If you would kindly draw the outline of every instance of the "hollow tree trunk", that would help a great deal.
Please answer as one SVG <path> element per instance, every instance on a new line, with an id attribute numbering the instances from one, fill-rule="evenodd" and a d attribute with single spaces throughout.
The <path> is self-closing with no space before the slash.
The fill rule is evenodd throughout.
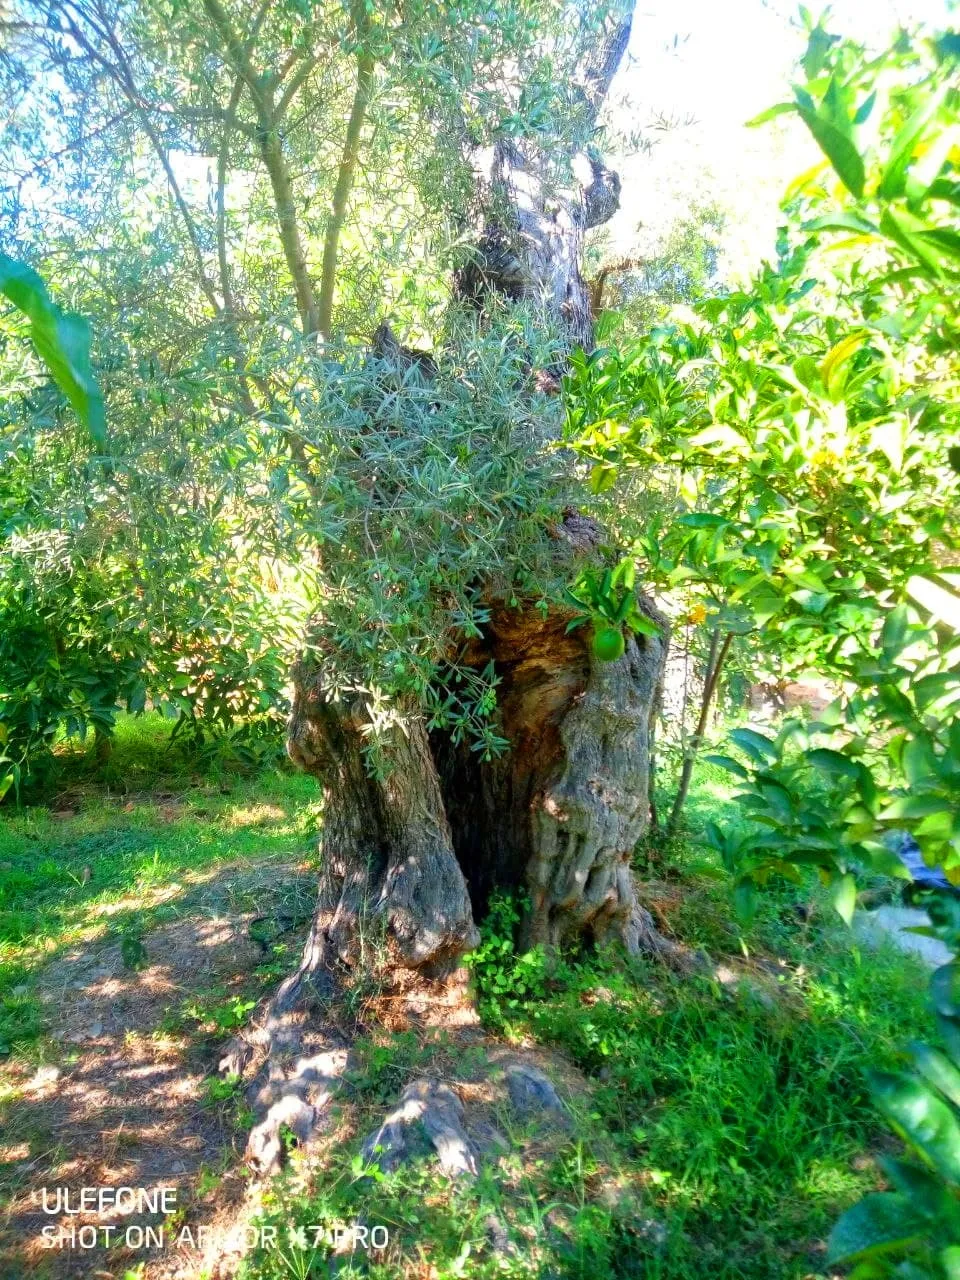
<path id="1" fill-rule="evenodd" d="M 363 760 L 365 713 L 362 704 L 323 701 L 319 669 L 304 661 L 297 670 L 288 744 L 292 759 L 322 780 L 326 799 L 321 841 L 321 888 L 314 940 L 327 961 L 353 962 L 366 932 L 381 936 L 395 962 L 437 974 L 452 966 L 476 939 L 475 919 L 495 889 L 524 889 L 530 900 L 527 941 L 557 947 L 575 938 L 619 939 L 633 951 L 650 932 L 636 899 L 629 858 L 648 821 L 650 737 L 665 662 L 666 626 L 661 637 L 630 637 L 623 658 L 611 663 L 594 658 L 589 627 L 565 633 L 572 612 L 558 605 L 545 616 L 532 607 L 511 609 L 491 596 L 491 622 L 464 659 L 481 667 L 494 660 L 501 730 L 511 745 L 505 756 L 486 764 L 465 747 L 455 748 L 438 733 L 429 737 L 417 709 L 409 707 L 388 748 L 387 778 L 370 777 Z M 561 158 L 510 140 L 474 162 L 480 204 L 487 210 L 475 255 L 455 281 L 460 299 L 482 311 L 491 293 L 534 302 L 572 347 L 592 344 L 592 319 L 581 267 L 585 231 L 610 217 L 618 205 L 619 181 L 589 148 Z M 588 137 L 629 37 L 631 4 L 600 40 L 586 50 L 572 73 L 572 103 L 581 136 Z M 560 527 L 557 554 L 597 556 L 598 532 L 587 519 L 569 515 Z"/>
<path id="2" fill-rule="evenodd" d="M 524 941 L 554 949 L 574 940 L 620 940 L 633 952 L 638 946 L 636 899 L 629 863 L 634 846 L 645 829 L 649 811 L 650 734 L 666 655 L 663 638 L 632 637 L 621 660 L 611 663 L 597 660 L 583 628 L 566 634 L 566 611 L 495 610 L 483 642 L 475 644 L 473 657 L 479 666 L 492 658 L 499 679 L 501 728 L 512 749 L 499 759 L 485 763 L 465 747 L 454 748 L 436 735 L 433 748 L 453 832 L 454 848 L 476 908 L 482 913 L 493 891 L 521 889 L 530 900 Z M 650 616 L 662 623 L 662 617 L 649 607 Z"/>
<path id="3" fill-rule="evenodd" d="M 304 1019 L 314 997 L 327 994 L 339 968 L 367 959 L 379 970 L 413 969 L 428 977 L 445 977 L 477 940 L 476 923 L 495 890 L 522 890 L 530 902 L 524 941 L 555 950 L 574 940 L 618 941 L 627 949 L 677 954 L 638 902 L 629 860 L 648 823 L 652 725 L 659 703 L 667 646 L 666 622 L 648 603 L 640 602 L 661 628 L 657 636 L 629 636 L 622 658 L 606 663 L 595 657 L 589 626 L 567 632 L 570 608 L 509 607 L 490 586 L 488 626 L 456 659 L 497 673 L 499 730 L 511 746 L 491 762 L 428 727 L 417 706 L 398 707 L 390 736 L 377 729 L 381 771 L 371 774 L 363 749 L 374 719 L 360 694 L 332 699 L 324 688 L 323 655 L 314 650 L 296 667 L 288 743 L 290 758 L 319 779 L 324 789 L 319 902 L 300 968 L 281 986 L 256 1033 L 266 1049 L 252 1096 L 262 1118 L 250 1135 L 247 1157 L 264 1172 L 277 1166 L 283 1125 L 307 1136 L 346 1059 L 332 1026 L 302 1054 Z M 566 161 L 510 141 L 474 163 L 480 204 L 487 209 L 474 257 L 454 282 L 461 303 L 482 311 L 493 293 L 538 304 L 569 347 L 592 345 L 592 320 L 581 265 L 585 231 L 612 216 L 620 183 L 589 149 Z M 633 0 L 626 0 L 620 21 L 589 48 L 571 73 L 571 96 L 582 137 L 591 137 L 599 109 L 628 39 Z M 557 519 L 557 555 L 572 578 L 577 560 L 601 560 L 600 533 L 593 521 L 569 511 Z M 227 1052 L 222 1069 L 238 1070 L 253 1051 L 250 1037 Z"/>
<path id="4" fill-rule="evenodd" d="M 364 720 L 362 707 L 324 701 L 314 688 L 309 667 L 299 668 L 288 745 L 293 760 L 322 781 L 326 797 L 321 839 L 321 879 L 317 923 L 329 960 L 353 964 L 365 939 L 384 948 L 392 961 L 439 976 L 477 940 L 474 920 L 496 890 L 523 890 L 530 899 L 526 941 L 554 948 L 574 939 L 618 939 L 635 952 L 642 928 L 629 863 L 648 821 L 650 740 L 666 652 L 665 637 L 631 637 L 621 660 L 605 663 L 594 657 L 587 628 L 567 634 L 568 610 L 510 609 L 496 606 L 482 641 L 475 641 L 464 660 L 483 668 L 492 658 L 498 678 L 500 728 L 512 746 L 503 756 L 488 762 L 439 733 L 428 736 L 422 719 L 412 711 L 391 741 L 390 771 L 385 780 L 369 777 L 362 754 Z"/>

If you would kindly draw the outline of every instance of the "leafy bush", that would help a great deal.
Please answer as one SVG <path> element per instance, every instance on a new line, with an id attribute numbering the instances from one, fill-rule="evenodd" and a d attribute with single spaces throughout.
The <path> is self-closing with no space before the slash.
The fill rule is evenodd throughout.
<path id="1" fill-rule="evenodd" d="M 255 752 L 264 736 L 275 741 L 285 706 L 291 610 L 282 586 L 245 534 L 243 507 L 225 491 L 223 449 L 189 452 L 188 443 L 167 428 L 145 439 L 141 420 L 131 440 L 128 419 L 107 436 L 102 396 L 90 364 L 90 326 L 82 317 L 59 310 L 34 270 L 0 254 L 0 289 L 18 310 L 1 318 L 13 341 L 4 356 L 3 383 L 22 393 L 5 402 L 4 462 L 0 495 L 0 795 L 42 785 L 52 768 L 50 749 L 59 733 L 84 737 L 91 728 L 105 755 L 118 711 L 142 712 L 148 700 L 179 718 L 179 728 L 197 744 L 210 734 L 232 732 L 238 752 Z M 30 377 L 48 371 L 90 434 L 79 439 L 64 431 L 48 387 L 27 393 Z M 20 372 L 11 358 L 22 332 L 16 313 L 25 315 L 40 364 Z M 90 439 L 106 455 L 90 457 Z"/>
<path id="2" fill-rule="evenodd" d="M 494 894 L 490 901 L 487 915 L 480 927 L 480 941 L 477 947 L 463 958 L 471 971 L 477 991 L 478 1007 L 485 1019 L 504 1031 L 525 1012 L 528 1002 L 543 998 L 548 974 L 547 959 L 542 948 L 536 947 L 524 952 L 517 945 L 524 906 L 515 897 L 507 894 Z"/>
<path id="3" fill-rule="evenodd" d="M 960 866 L 960 836 L 943 817 L 956 801 L 956 762 L 946 736 L 955 709 L 957 656 L 948 634 L 960 618 L 954 555 L 960 541 L 957 463 L 960 240 L 957 225 L 958 43 L 955 35 L 932 41 L 904 36 L 885 56 L 874 58 L 810 20 L 809 46 L 795 100 L 774 109 L 799 113 L 825 154 L 823 163 L 797 182 L 774 264 L 765 266 L 748 288 L 696 303 L 684 316 L 627 346 L 603 345 L 573 361 L 566 383 L 567 439 L 590 466 L 594 491 L 614 496 L 626 475 L 638 470 L 670 500 L 670 509 L 637 535 L 633 550 L 647 578 L 674 596 L 679 611 L 712 632 L 705 696 L 708 703 L 733 640 L 783 672 L 811 666 L 858 687 L 862 701 L 843 712 L 854 758 L 862 732 L 899 735 L 909 784 L 941 770 L 941 805 L 915 833 L 930 851 Z M 895 665 L 903 660 L 921 683 L 911 710 Z M 930 628 L 935 652 L 910 650 L 922 622 Z M 688 743 L 685 772 L 703 737 L 702 726 Z"/>
<path id="4" fill-rule="evenodd" d="M 66 535 L 47 530 L 26 536 L 15 535 L 8 540 L 0 573 L 0 794 L 36 776 L 49 759 L 49 749 L 62 726 L 68 734 L 85 735 L 89 727 L 108 738 L 118 709 L 142 710 L 146 699 L 145 671 L 150 660 L 152 637 L 128 604 L 128 582 L 120 566 L 109 561 L 96 565 L 85 563 Z"/>
<path id="5" fill-rule="evenodd" d="M 235 562 L 232 578 L 227 568 L 199 562 L 175 595 L 171 580 L 145 582 L 128 541 L 116 535 L 104 545 L 95 522 L 73 534 L 45 529 L 9 535 L 0 572 L 0 791 L 42 785 L 51 765 L 50 750 L 60 732 L 84 737 L 92 728 L 101 744 L 110 740 L 118 711 L 141 712 L 149 701 L 180 720 L 178 728 L 198 744 L 205 736 L 234 732 L 238 749 L 253 749 L 264 734 L 276 742 L 285 708 L 289 653 L 275 639 L 283 634 L 279 603 L 271 602 L 257 580 L 256 565 Z"/>
<path id="6" fill-rule="evenodd" d="M 843 1215 L 834 1227 L 827 1247 L 831 1263 L 855 1263 L 851 1280 L 953 1280 L 960 1271 L 960 963 L 955 959 L 934 972 L 930 990 L 945 1051 L 914 1041 L 908 1049 L 910 1071 L 871 1071 L 868 1075 L 871 1099 L 917 1159 L 913 1163 L 887 1156 L 880 1161 L 894 1189 L 866 1196 Z M 924 931 L 944 941 L 955 953 L 960 947 L 960 900 L 939 893 L 927 901 L 933 927 Z"/>

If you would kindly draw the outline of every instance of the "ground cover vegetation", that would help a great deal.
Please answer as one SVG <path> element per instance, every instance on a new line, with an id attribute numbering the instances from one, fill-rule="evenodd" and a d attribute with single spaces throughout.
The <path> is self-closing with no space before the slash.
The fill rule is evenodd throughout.
<path id="1" fill-rule="evenodd" d="M 426 1069 L 482 1083 L 486 1069 L 483 1040 L 468 1054 L 448 1036 L 386 1026 L 376 985 L 358 992 L 362 1035 L 332 1140 L 308 1178 L 294 1163 L 275 1183 L 263 1214 L 278 1227 L 283 1248 L 248 1257 L 245 1274 L 264 1277 L 316 1274 L 330 1248 L 286 1233 L 361 1221 L 389 1228 L 391 1251 L 343 1259 L 346 1274 L 415 1276 L 432 1266 L 437 1275 L 701 1275 L 706 1264 L 723 1277 L 824 1275 L 824 1242 L 839 1209 L 878 1184 L 877 1155 L 896 1149 L 869 1100 L 862 1071 L 868 1061 L 893 1066 L 905 1037 L 930 1035 L 923 969 L 892 948 L 860 956 L 817 883 L 770 892 L 748 931 L 735 924 L 719 859 L 703 840 L 704 823 L 738 820 L 723 771 L 706 765 L 693 785 L 693 827 L 684 840 L 644 865 L 656 899 L 676 934 L 731 966 L 731 974 L 678 975 L 656 963 L 631 973 L 596 958 L 572 958 L 553 973 L 515 949 L 517 906 L 506 900 L 492 910 L 471 963 L 486 1032 L 504 1045 L 534 1044 L 561 1057 L 574 1128 L 549 1130 L 499 1104 L 493 1111 L 511 1147 L 477 1184 L 452 1183 L 426 1162 L 374 1177 L 357 1158 L 357 1143 L 407 1078 Z M 55 804 L 8 813 L 2 836 L 4 1097 L 5 1274 L 21 1275 L 30 1228 L 26 1190 L 37 1178 L 34 1161 L 52 1182 L 78 1152 L 96 1151 L 106 1179 L 148 1166 L 156 1149 L 168 1147 L 190 1170 L 189 1222 L 204 1222 L 235 1190 L 252 1116 L 242 1091 L 215 1075 L 216 1057 L 268 988 L 288 968 L 312 911 L 311 869 L 319 811 L 312 779 L 283 767 L 242 772 L 169 741 L 170 725 L 157 714 L 119 720 L 108 793 L 80 744 L 59 747 L 62 790 Z M 184 1113 L 214 1127 L 195 1151 L 169 1110 L 154 1114 L 159 1133 L 141 1132 L 130 1102 L 127 1135 L 118 1153 L 100 1149 L 101 1131 L 117 1129 L 122 1114 L 83 1113 L 31 1087 L 38 1074 L 58 1067 L 67 1080 L 85 1064 L 89 1073 L 133 1041 L 147 1048 L 152 1063 L 187 1060 L 197 1078 L 195 1097 L 180 1102 Z M 171 931 L 235 919 L 246 947 L 233 970 L 190 973 L 167 950 Z M 63 976 L 84 971 L 85 958 L 99 967 L 108 958 L 136 996 L 118 1017 L 63 1003 Z M 487 1220 L 501 1213 L 516 1253 L 491 1255 Z M 124 935 L 141 939 L 146 957 L 126 969 L 118 952 Z M 177 983 L 152 1002 L 150 978 L 169 964 Z M 139 1260 L 116 1250 L 98 1263 L 121 1276 Z M 51 1258 L 37 1252 L 28 1265 L 41 1277 Z M 809 923 L 797 929 L 797 906 L 813 908 Z M 94 1037 L 65 1043 L 62 1035 L 91 1031 Z"/>
<path id="2" fill-rule="evenodd" d="M 0 776 L 5 797 L 0 1045 L 9 1060 L 9 1217 L 26 1237 L 34 1172 L 62 1166 L 65 1097 L 81 1127 L 96 1124 L 97 1089 L 125 1122 L 124 1070 L 178 1080 L 190 1119 L 151 1147 L 162 1083 L 126 1139 L 141 1173 L 189 1178 L 192 1212 L 219 1222 L 242 1212 L 281 1230 L 283 1245 L 229 1261 L 246 1276 L 321 1275 L 335 1246 L 306 1238 L 311 1225 L 379 1221 L 391 1229 L 389 1250 L 340 1255 L 338 1274 L 770 1276 L 951 1277 L 960 1256 L 960 985 L 956 960 L 935 971 L 930 1019 L 919 969 L 896 952 L 863 964 L 846 934 L 862 888 L 888 895 L 902 870 L 888 836 L 908 830 L 929 862 L 960 884 L 960 679 L 958 335 L 958 36 L 908 31 L 873 54 L 803 12 L 807 46 L 791 103 L 824 155 L 790 190 L 776 259 L 739 290 L 711 288 L 708 247 L 678 227 L 675 270 L 616 271 L 619 312 L 603 311 L 611 269 L 582 274 L 586 239 L 616 208 L 620 182 L 602 159 L 604 102 L 629 37 L 633 6 L 366 4 L 234 6 L 27 0 L 5 26 L 0 71 L 13 108 L 0 155 L 12 192 L 3 205 L 3 559 L 0 565 Z M 825 677 L 838 696 L 816 716 L 732 729 L 726 747 L 697 762 L 730 673 L 753 667 Z M 674 771 L 650 769 L 670 622 L 695 634 L 703 685 Z M 930 930 L 956 951 L 957 901 L 944 893 L 930 902 Z M 410 1107 L 441 1158 L 411 1164 Z M 222 1274 L 228 1260 L 195 1254 L 185 1274 Z M 541 1091 L 539 1111 L 516 1095 L 517 1072 Z M 51 992 L 60 980 L 62 1030 L 51 1034 Z M 294 774 L 276 753 L 285 720 Z"/>

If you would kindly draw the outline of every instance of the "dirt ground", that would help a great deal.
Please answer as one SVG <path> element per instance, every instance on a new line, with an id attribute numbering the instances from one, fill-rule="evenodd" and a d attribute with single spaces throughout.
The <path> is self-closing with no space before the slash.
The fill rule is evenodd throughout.
<path id="1" fill-rule="evenodd" d="M 33 1276 L 46 1280 L 187 1280 L 232 1276 L 242 1256 L 242 1228 L 259 1207 L 261 1191 L 242 1159 L 251 1116 L 242 1087 L 222 1098 L 216 1067 L 229 1031 L 202 1021 L 204 1002 L 228 1008 L 232 997 L 251 999 L 251 974 L 264 963 L 266 949 L 253 926 L 280 913 L 288 965 L 295 963 L 316 880 L 310 871 L 293 863 L 268 869 L 227 865 L 177 903 L 177 918 L 146 933 L 143 967 L 125 966 L 121 943 L 103 938 L 73 948 L 44 967 L 38 985 L 60 1064 L 29 1068 L 12 1061 L 0 1067 L 0 1085 L 17 1093 L 0 1144 L 0 1156 L 16 1169 L 14 1190 L 1 1221 L 0 1280 Z M 509 1146 L 497 1122 L 506 1099 L 505 1072 L 516 1062 L 542 1069 L 566 1098 L 585 1090 L 585 1081 L 563 1058 L 536 1047 L 504 1046 L 483 1034 L 466 983 L 428 983 L 412 976 L 400 989 L 375 991 L 358 1011 L 360 1020 L 393 1031 L 413 1028 L 426 1039 L 438 1037 L 444 1046 L 430 1069 L 454 1087 L 464 1105 L 466 1130 L 477 1151 L 496 1157 Z M 336 1108 L 319 1125 L 315 1158 L 328 1145 L 362 1138 L 350 1109 Z M 134 1188 L 155 1200 L 104 1212 L 96 1203 L 84 1209 L 80 1197 L 84 1188 Z M 566 1139 L 547 1125 L 543 1151 Z M 150 1210 L 165 1189 L 167 1214 Z"/>
<path id="2" fill-rule="evenodd" d="M 241 1157 L 246 1135 L 233 1100 L 211 1096 L 208 1082 L 214 1074 L 224 1031 L 201 1024 L 202 1004 L 191 1026 L 184 1026 L 181 1011 L 195 998 L 229 1003 L 232 994 L 249 996 L 250 973 L 264 961 L 264 949 L 248 932 L 262 910 L 265 896 L 310 899 L 314 879 L 291 865 L 265 870 L 226 866 L 179 905 L 178 918 L 146 935 L 146 965 L 136 970 L 125 967 L 120 942 L 100 940 L 73 949 L 44 968 L 39 985 L 62 1065 L 28 1069 L 11 1061 L 2 1068 L 3 1084 L 18 1094 L 0 1143 L 7 1163 L 41 1148 L 43 1153 L 16 1166 L 16 1186 L 1 1223 L 0 1276 L 7 1280 L 25 1276 L 119 1278 L 136 1263 L 144 1263 L 144 1280 L 198 1276 L 204 1251 L 192 1245 L 198 1226 L 227 1229 L 245 1195 L 246 1176 Z M 140 1243 L 140 1229 L 160 1226 L 162 1213 L 56 1212 L 59 1188 L 74 1207 L 83 1188 L 173 1189 L 174 1214 L 165 1221 L 165 1249 L 124 1248 L 124 1240 Z M 51 1247 L 43 1235 L 89 1241 L 91 1224 L 101 1228 L 96 1247 Z M 111 1250 L 101 1247 L 105 1226 L 116 1226 Z"/>

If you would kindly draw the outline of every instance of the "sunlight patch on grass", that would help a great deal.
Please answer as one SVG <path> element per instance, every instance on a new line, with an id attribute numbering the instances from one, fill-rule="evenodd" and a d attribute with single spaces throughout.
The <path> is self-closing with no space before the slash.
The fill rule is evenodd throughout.
<path id="1" fill-rule="evenodd" d="M 231 829 L 237 829 L 247 827 L 261 827 L 271 822 L 276 823 L 288 818 L 288 814 L 286 810 L 275 804 L 260 803 L 253 805 L 244 805 L 229 809 L 224 813 L 222 821 L 224 825 Z"/>

